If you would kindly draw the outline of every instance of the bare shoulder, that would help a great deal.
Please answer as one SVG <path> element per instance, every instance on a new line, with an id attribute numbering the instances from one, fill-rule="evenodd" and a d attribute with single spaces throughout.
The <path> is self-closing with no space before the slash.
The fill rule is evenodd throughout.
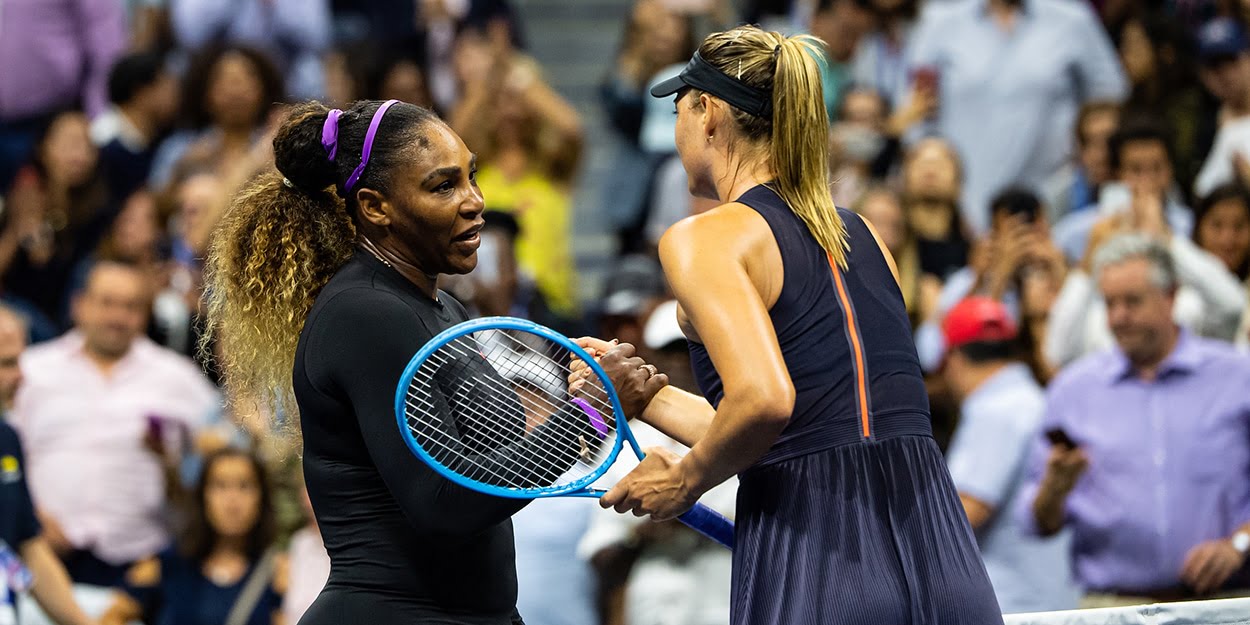
<path id="1" fill-rule="evenodd" d="M 727 203 L 702 214 L 690 217 L 673 226 L 660 241 L 659 252 L 666 276 L 675 289 L 683 282 L 690 288 L 703 289 L 711 281 L 739 271 L 745 274 L 753 288 L 769 309 L 776 302 L 784 282 L 784 270 L 780 250 L 767 221 L 755 210 L 741 203 Z"/>
<path id="2" fill-rule="evenodd" d="M 685 256 L 712 250 L 722 259 L 728 254 L 744 255 L 761 243 L 773 241 L 771 231 L 766 221 L 757 211 L 741 203 L 731 202 L 719 206 L 706 212 L 688 217 L 674 224 L 660 240 L 661 256 Z"/>

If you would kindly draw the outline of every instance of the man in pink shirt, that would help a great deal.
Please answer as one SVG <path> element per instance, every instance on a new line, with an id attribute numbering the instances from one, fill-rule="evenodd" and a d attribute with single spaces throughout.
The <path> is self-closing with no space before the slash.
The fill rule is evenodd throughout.
<path id="1" fill-rule="evenodd" d="M 74 302 L 75 328 L 58 339 L 28 349 L 21 361 L 25 381 L 18 393 L 12 416 L 26 449 L 30 487 L 47 540 L 62 559 L 75 582 L 91 586 L 117 586 L 130 563 L 158 552 L 169 542 L 164 464 L 153 448 L 175 448 L 180 436 L 194 432 L 220 405 L 219 393 L 192 361 L 152 342 L 143 335 L 151 302 L 144 275 L 130 266 L 102 262 L 91 271 L 84 289 Z M 154 446 L 152 438 L 166 443 Z"/>

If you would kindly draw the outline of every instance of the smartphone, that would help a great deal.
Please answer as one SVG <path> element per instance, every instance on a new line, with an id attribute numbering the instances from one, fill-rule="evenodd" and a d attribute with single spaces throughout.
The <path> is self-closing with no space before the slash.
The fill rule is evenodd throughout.
<path id="1" fill-rule="evenodd" d="M 164 419 L 157 415 L 147 415 L 147 436 L 154 441 L 161 442 L 165 442 L 165 426 Z"/>
<path id="2" fill-rule="evenodd" d="M 1060 445 L 1070 449 L 1078 448 L 1078 444 L 1061 428 L 1053 428 L 1045 432 L 1045 436 L 1052 445 Z"/>
<path id="3" fill-rule="evenodd" d="M 1098 201 L 1098 210 L 1101 216 L 1108 216 L 1128 211 L 1132 201 L 1132 193 L 1126 184 L 1118 182 L 1107 182 L 1100 186 Z"/>
<path id="4" fill-rule="evenodd" d="M 1024 194 L 1011 194 L 1005 204 L 1001 208 L 1005 210 L 1008 215 L 1019 216 L 1027 223 L 1036 223 L 1041 207 L 1039 202 L 1036 197 L 1032 197 Z"/>
<path id="5" fill-rule="evenodd" d="M 925 91 L 937 94 L 940 83 L 940 72 L 937 66 L 919 66 L 912 71 L 911 76 L 914 87 L 917 91 Z"/>

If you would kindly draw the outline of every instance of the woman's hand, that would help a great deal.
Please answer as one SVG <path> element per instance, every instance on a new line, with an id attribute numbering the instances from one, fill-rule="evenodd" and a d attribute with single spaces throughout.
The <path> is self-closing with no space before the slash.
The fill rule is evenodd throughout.
<path id="1" fill-rule="evenodd" d="M 1081 268 L 1087 274 L 1092 275 L 1093 269 L 1093 257 L 1102 245 L 1117 235 L 1126 231 L 1126 218 L 1122 215 L 1115 215 L 1102 219 L 1093 226 L 1088 237 L 1085 252 L 1081 262 Z"/>
<path id="2" fill-rule="evenodd" d="M 888 136 L 898 138 L 902 136 L 915 125 L 933 116 L 938 106 L 938 96 L 935 90 L 914 87 L 909 93 L 904 105 L 900 107 L 886 120 L 885 131 Z"/>
<path id="3" fill-rule="evenodd" d="M 1037 232 L 1028 245 L 1028 255 L 1033 265 L 1040 267 L 1055 285 L 1056 289 L 1061 286 L 1068 271 L 1067 260 L 1063 253 L 1053 241 L 1043 233 Z"/>
<path id="4" fill-rule="evenodd" d="M 646 455 L 640 464 L 599 500 L 603 508 L 613 508 L 619 513 L 632 512 L 636 516 L 650 515 L 654 521 L 662 521 L 674 518 L 687 511 L 695 504 L 702 493 L 696 492 L 692 485 L 695 481 L 687 475 L 679 456 L 663 447 L 652 447 L 645 451 Z"/>
<path id="5" fill-rule="evenodd" d="M 1035 228 L 1032 224 L 1017 216 L 1012 216 L 1007 224 L 991 240 L 991 252 L 986 272 L 978 277 L 982 291 L 994 299 L 1001 300 L 1010 288 L 1019 271 L 1028 259 L 1029 243 L 1035 232 Z"/>
<path id="6" fill-rule="evenodd" d="M 640 415 L 658 391 L 668 384 L 668 377 L 657 370 L 655 366 L 636 356 L 634 346 L 628 343 L 618 344 L 588 337 L 584 337 L 575 341 L 596 359 L 615 389 L 626 418 L 632 419 Z M 581 361 L 575 360 L 571 368 L 569 393 L 586 392 L 586 383 L 595 373 Z"/>

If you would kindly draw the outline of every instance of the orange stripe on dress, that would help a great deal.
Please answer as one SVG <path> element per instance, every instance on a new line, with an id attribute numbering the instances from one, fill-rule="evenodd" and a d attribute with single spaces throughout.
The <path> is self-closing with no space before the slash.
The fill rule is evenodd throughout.
<path id="1" fill-rule="evenodd" d="M 851 340 L 855 361 L 855 370 L 857 381 L 859 404 L 863 433 L 866 438 L 871 436 L 863 351 L 858 332 L 851 303 L 845 289 L 839 268 L 838 268 L 831 254 L 827 255 L 835 281 L 837 293 L 843 307 L 848 334 Z"/>

